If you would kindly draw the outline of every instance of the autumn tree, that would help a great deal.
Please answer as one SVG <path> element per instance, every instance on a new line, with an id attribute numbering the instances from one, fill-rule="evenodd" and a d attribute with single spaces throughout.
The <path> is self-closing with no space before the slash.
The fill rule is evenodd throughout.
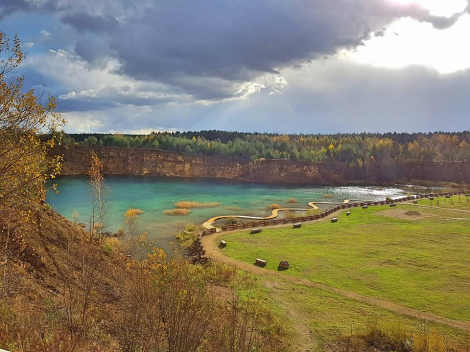
<path id="1" fill-rule="evenodd" d="M 0 207 L 4 209 L 12 202 L 20 203 L 25 200 L 39 202 L 45 199 L 45 183 L 49 178 L 53 178 L 59 171 L 59 157 L 48 158 L 48 150 L 55 146 L 56 139 L 56 129 L 63 124 L 59 114 L 55 112 L 56 102 L 54 98 L 50 96 L 45 104 L 41 104 L 42 97 L 37 97 L 32 89 L 23 94 L 23 86 L 24 78 L 20 76 L 14 76 L 14 70 L 18 68 L 25 58 L 25 54 L 21 48 L 20 40 L 15 36 L 13 40 L 9 39 L 4 33 L 0 32 L 0 141 L 0 203 Z M 40 134 L 47 135 L 54 136 L 41 141 Z"/>
<path id="2" fill-rule="evenodd" d="M 91 208 L 90 223 L 90 233 L 92 237 L 97 235 L 101 238 L 104 228 L 105 230 L 109 206 L 109 190 L 105 183 L 105 180 L 103 174 L 103 166 L 99 158 L 95 152 L 92 152 L 91 157 L 91 165 L 87 173 L 89 177 L 89 184 L 91 188 L 90 197 Z"/>
<path id="3" fill-rule="evenodd" d="M 39 205 L 45 198 L 45 184 L 48 179 L 53 178 L 60 171 L 59 166 L 60 157 L 50 157 L 48 153 L 54 146 L 60 136 L 57 132 L 58 127 L 64 123 L 61 119 L 59 114 L 55 112 L 56 102 L 53 97 L 49 97 L 45 104 L 41 103 L 42 97 L 37 97 L 32 89 L 24 93 L 23 85 L 24 77 L 15 75 L 15 71 L 21 64 L 25 58 L 25 54 L 22 50 L 20 41 L 17 36 L 10 40 L 3 32 L 0 32 L 0 181 L 0 217 L 5 219 L 6 226 L 0 229 L 0 255 L 2 259 L 2 278 L 1 289 L 4 296 L 12 291 L 8 271 L 11 253 L 10 234 L 19 223 L 27 223 L 31 220 L 24 205 Z M 15 224 L 10 221 L 13 215 L 21 220 Z"/>

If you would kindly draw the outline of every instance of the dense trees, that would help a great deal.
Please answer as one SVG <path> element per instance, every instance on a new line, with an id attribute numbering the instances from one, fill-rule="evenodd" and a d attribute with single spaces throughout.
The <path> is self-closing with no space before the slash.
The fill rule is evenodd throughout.
<path id="1" fill-rule="evenodd" d="M 125 135 L 121 134 L 107 135 L 69 135 L 69 144 L 93 146 L 109 146 L 143 148 L 156 148 L 193 154 L 229 156 L 253 160 L 261 158 L 272 159 L 285 159 L 315 162 L 334 161 L 345 162 L 355 167 L 359 165 L 366 166 L 372 162 L 386 163 L 395 162 L 411 162 L 415 163 L 441 161 L 470 161 L 470 132 L 450 133 L 409 134 L 405 133 L 370 134 L 301 135 L 286 135 L 213 131 L 201 131 L 199 132 L 153 133 L 149 135 Z"/>

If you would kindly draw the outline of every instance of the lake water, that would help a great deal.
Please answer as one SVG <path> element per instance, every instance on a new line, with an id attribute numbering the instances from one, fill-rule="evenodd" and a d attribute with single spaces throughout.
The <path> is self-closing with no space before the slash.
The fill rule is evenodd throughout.
<path id="1" fill-rule="evenodd" d="M 188 223 L 199 225 L 214 215 L 242 215 L 267 216 L 272 212 L 267 209 L 273 202 L 285 207 L 307 207 L 307 201 L 341 201 L 345 199 L 382 200 L 386 197 L 397 197 L 406 195 L 406 191 L 395 187 L 363 187 L 355 186 L 343 187 L 272 185 L 197 179 L 171 178 L 136 176 L 110 176 L 105 179 L 110 191 L 109 231 L 115 231 L 124 225 L 123 215 L 129 207 L 138 208 L 145 212 L 139 216 L 139 226 L 141 231 L 147 231 L 152 239 L 156 240 L 159 246 L 167 250 L 176 232 L 180 231 Z M 74 209 L 78 214 L 79 222 L 89 223 L 90 212 L 89 199 L 90 190 L 86 177 L 62 177 L 54 182 L 58 184 L 59 194 L 48 191 L 47 202 L 59 213 L 71 220 Z M 184 201 L 221 202 L 220 206 L 214 208 L 194 209 L 186 216 L 169 216 L 162 213 L 165 209 L 175 209 L 174 202 Z M 298 204 L 288 204 L 289 198 L 296 198 Z M 241 208 L 242 210 L 230 210 L 225 208 Z M 324 195 L 329 195 L 326 199 Z"/>

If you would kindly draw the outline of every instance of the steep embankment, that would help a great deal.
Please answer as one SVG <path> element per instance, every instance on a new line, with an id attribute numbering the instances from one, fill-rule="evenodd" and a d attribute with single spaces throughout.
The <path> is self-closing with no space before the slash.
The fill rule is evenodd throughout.
<path id="1" fill-rule="evenodd" d="M 122 277 L 126 262 L 124 255 L 117 253 L 106 252 L 101 244 L 89 239 L 89 235 L 79 227 L 48 208 L 47 205 L 22 204 L 16 207 L 0 210 L 0 253 L 2 274 L 0 280 L 0 348 L 16 351 L 47 350 L 52 351 L 93 350 L 98 344 L 102 351 L 115 350 L 114 341 L 105 332 L 108 325 L 108 316 L 111 311 L 115 310 L 119 302 Z"/>
<path id="2" fill-rule="evenodd" d="M 96 152 L 103 164 L 105 173 L 117 175 L 140 175 L 186 177 L 216 178 L 255 182 L 287 183 L 298 184 L 345 184 L 357 182 L 384 183 L 413 180 L 425 180 L 437 182 L 463 182 L 470 183 L 470 162 L 428 163 L 419 164 L 405 163 L 372 163 L 368 167 L 354 168 L 349 168 L 346 163 L 336 162 L 314 163 L 284 160 L 269 160 L 249 161 L 239 158 L 188 154 L 152 149 L 121 148 L 115 147 L 71 147 L 64 151 L 63 175 L 84 175 L 89 167 L 90 163 L 90 154 L 92 150 Z"/>

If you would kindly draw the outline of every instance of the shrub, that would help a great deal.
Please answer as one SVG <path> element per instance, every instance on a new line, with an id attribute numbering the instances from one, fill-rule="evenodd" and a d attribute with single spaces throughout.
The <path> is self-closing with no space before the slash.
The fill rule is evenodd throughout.
<path id="1" fill-rule="evenodd" d="M 232 207 L 228 207 L 224 208 L 227 210 L 234 211 L 242 211 L 242 208 L 241 207 L 231 206 Z"/>
<path id="2" fill-rule="evenodd" d="M 326 199 L 332 199 L 334 196 L 331 194 L 323 194 L 321 197 L 321 198 Z"/>
<path id="3" fill-rule="evenodd" d="M 288 202 L 289 203 L 298 203 L 298 200 L 294 198 L 290 198 Z"/>
<path id="4" fill-rule="evenodd" d="M 270 209 L 279 209 L 282 207 L 278 204 L 274 203 L 270 205 L 269 208 Z"/>

